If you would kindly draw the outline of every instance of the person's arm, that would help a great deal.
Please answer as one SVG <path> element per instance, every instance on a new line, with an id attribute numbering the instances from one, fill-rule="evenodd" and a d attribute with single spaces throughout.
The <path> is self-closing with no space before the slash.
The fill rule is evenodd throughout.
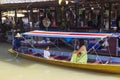
<path id="1" fill-rule="evenodd" d="M 86 46 L 84 45 L 82 46 L 78 49 L 76 53 L 78 54 L 78 53 L 82 51 L 86 51 Z"/>

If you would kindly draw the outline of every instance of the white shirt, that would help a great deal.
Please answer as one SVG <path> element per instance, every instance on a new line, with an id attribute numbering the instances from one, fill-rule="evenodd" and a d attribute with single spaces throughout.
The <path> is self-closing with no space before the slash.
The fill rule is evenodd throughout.
<path id="1" fill-rule="evenodd" d="M 49 59 L 50 55 L 50 52 L 46 50 L 44 50 L 44 58 Z"/>

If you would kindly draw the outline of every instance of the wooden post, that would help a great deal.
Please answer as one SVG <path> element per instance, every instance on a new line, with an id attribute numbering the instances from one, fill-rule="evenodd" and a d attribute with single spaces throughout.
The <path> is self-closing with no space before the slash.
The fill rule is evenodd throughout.
<path id="1" fill-rule="evenodd" d="M 2 13 L 0 9 L 0 23 L 2 23 Z"/>
<path id="2" fill-rule="evenodd" d="M 40 25 L 40 9 L 38 9 L 38 16 L 39 28 L 39 30 L 41 26 Z"/>
<path id="3" fill-rule="evenodd" d="M 111 9 L 112 5 L 113 4 L 109 3 L 109 31 L 111 28 Z"/>
<path id="4" fill-rule="evenodd" d="M 16 25 L 17 22 L 17 10 L 15 10 L 15 14 L 14 19 Z"/>
<path id="5" fill-rule="evenodd" d="M 32 20 L 33 16 L 32 18 L 33 13 L 33 9 L 30 9 L 29 16 L 29 18 L 30 30 L 34 29 L 33 28 L 33 18 Z"/>
<path id="6" fill-rule="evenodd" d="M 101 9 L 100 13 L 101 17 L 101 21 L 100 26 L 102 32 L 104 29 L 104 24 L 103 26 L 104 22 L 104 16 L 103 18 L 104 14 L 103 16 L 104 8 L 104 4 L 101 4 Z"/>

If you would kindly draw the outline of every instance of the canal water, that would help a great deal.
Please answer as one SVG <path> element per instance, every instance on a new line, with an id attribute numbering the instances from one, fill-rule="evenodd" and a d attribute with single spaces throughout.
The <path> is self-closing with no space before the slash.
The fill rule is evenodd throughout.
<path id="1" fill-rule="evenodd" d="M 99 72 L 90 71 L 86 70 L 75 69 L 58 66 L 56 66 L 44 63 L 32 61 L 24 59 L 19 57 L 16 59 L 14 55 L 9 54 L 7 50 L 10 48 L 11 48 L 11 44 L 4 43 L 0 43 L 0 80 L 120 80 L 120 74 L 111 74 Z"/>

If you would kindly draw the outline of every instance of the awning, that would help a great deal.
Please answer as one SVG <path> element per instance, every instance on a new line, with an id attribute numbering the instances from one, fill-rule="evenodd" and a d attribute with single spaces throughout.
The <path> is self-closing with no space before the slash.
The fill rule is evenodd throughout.
<path id="1" fill-rule="evenodd" d="M 85 38 L 83 39 L 92 38 L 90 39 L 99 38 L 104 38 L 112 36 L 112 33 L 89 33 L 75 32 L 67 32 L 53 31 L 40 31 L 36 30 L 34 31 L 26 32 L 21 35 L 26 36 L 33 36 L 46 37 L 60 38 Z"/>

